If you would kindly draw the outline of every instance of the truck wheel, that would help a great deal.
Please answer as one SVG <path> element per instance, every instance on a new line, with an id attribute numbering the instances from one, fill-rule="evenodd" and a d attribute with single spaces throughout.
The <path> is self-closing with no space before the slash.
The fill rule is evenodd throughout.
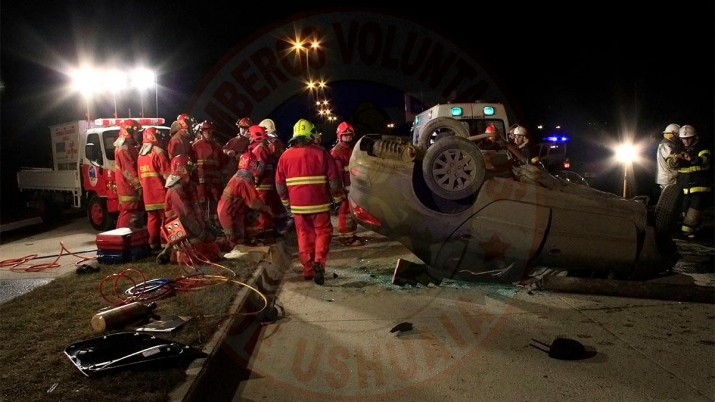
<path id="1" fill-rule="evenodd" d="M 56 223 L 60 221 L 62 217 L 62 211 L 61 204 L 54 202 L 50 199 L 46 198 L 41 198 L 38 203 L 39 209 L 39 213 L 40 217 L 45 224 L 52 224 Z"/>
<path id="2" fill-rule="evenodd" d="M 465 138 L 454 136 L 450 136 L 441 139 L 428 148 L 422 164 L 423 177 L 430 190 L 440 197 L 450 200 L 459 200 L 476 194 L 483 184 L 485 177 L 485 161 L 481 152 L 475 144 Z"/>
<path id="3" fill-rule="evenodd" d="M 683 192 L 677 184 L 673 184 L 665 187 L 662 192 L 655 207 L 655 221 L 656 233 L 660 236 L 668 236 L 672 235 L 681 210 L 682 198 Z"/>
<path id="4" fill-rule="evenodd" d="M 106 202 L 103 198 L 93 195 L 90 200 L 88 206 L 88 219 L 95 230 L 104 231 L 114 229 L 115 224 L 113 215 L 108 212 Z"/>
<path id="5" fill-rule="evenodd" d="M 469 134 L 467 127 L 461 122 L 452 118 L 446 117 L 439 117 L 427 123 L 420 131 L 418 143 L 417 145 L 426 150 L 437 141 L 445 137 L 456 136 L 467 138 Z"/>

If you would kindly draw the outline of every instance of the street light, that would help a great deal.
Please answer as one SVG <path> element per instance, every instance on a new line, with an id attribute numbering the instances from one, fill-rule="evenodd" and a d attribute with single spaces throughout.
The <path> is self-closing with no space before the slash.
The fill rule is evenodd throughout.
<path id="1" fill-rule="evenodd" d="M 628 166 L 631 165 L 637 156 L 637 151 L 636 147 L 632 144 L 620 144 L 616 149 L 616 157 L 618 161 L 622 162 L 624 166 L 623 185 L 623 198 L 626 198 L 627 192 L 627 174 Z"/>
<path id="2" fill-rule="evenodd" d="M 143 95 L 144 91 L 154 85 L 155 81 L 155 74 L 151 71 L 147 69 L 143 68 L 138 68 L 131 73 L 131 78 L 132 86 L 138 89 L 140 95 L 141 111 L 141 118 L 145 117 L 144 112 L 144 108 Z"/>
<path id="3" fill-rule="evenodd" d="M 91 121 L 89 101 L 92 95 L 101 84 L 100 76 L 96 70 L 85 68 L 75 71 L 71 74 L 72 78 L 72 85 L 75 90 L 81 93 L 85 101 L 86 107 L 86 117 L 88 122 Z"/>
<path id="4" fill-rule="evenodd" d="M 118 70 L 112 70 L 107 73 L 105 80 L 105 87 L 112 91 L 114 99 L 114 117 L 118 118 L 116 97 L 118 92 L 123 89 L 127 87 L 127 78 L 126 74 Z"/>

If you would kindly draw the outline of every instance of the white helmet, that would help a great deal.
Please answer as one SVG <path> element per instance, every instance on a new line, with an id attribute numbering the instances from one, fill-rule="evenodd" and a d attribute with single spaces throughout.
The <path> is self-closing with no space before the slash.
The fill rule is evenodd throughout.
<path id="1" fill-rule="evenodd" d="M 267 134 L 274 134 L 276 133 L 276 129 L 274 121 L 270 119 L 263 119 L 258 125 L 264 128 Z"/>
<path id="2" fill-rule="evenodd" d="M 671 139 L 677 135 L 678 135 L 679 129 L 680 129 L 680 125 L 673 123 L 667 126 L 663 132 L 663 136 L 667 139 Z"/>
<path id="3" fill-rule="evenodd" d="M 679 130 L 679 137 L 682 138 L 688 138 L 697 136 L 697 134 L 694 127 L 690 125 L 683 125 Z"/>
<path id="4" fill-rule="evenodd" d="M 515 127 L 513 131 L 513 135 L 526 135 L 527 133 L 527 131 L 525 127 L 519 125 Z"/>

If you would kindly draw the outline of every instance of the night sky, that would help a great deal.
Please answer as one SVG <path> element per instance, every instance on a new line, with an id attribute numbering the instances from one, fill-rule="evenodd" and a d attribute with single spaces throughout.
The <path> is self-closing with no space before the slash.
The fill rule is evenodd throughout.
<path id="1" fill-rule="evenodd" d="M 185 1 L 80 1 L 48 2 L 12 0 L 2 3 L 0 45 L 2 91 L 0 151 L 3 207 L 15 200 L 15 172 L 22 166 L 50 166 L 49 125 L 84 118 L 85 104 L 79 96 L 66 93 L 69 78 L 63 73 L 89 54 L 96 63 L 134 65 L 142 63 L 159 71 L 159 114 L 170 122 L 186 108 L 192 94 L 219 59 L 258 28 L 309 10 L 349 6 L 372 7 L 414 20 L 467 47 L 492 71 L 522 112 L 523 122 L 533 134 L 537 124 L 560 125 L 574 135 L 602 141 L 596 133 L 614 136 L 627 129 L 642 137 L 661 132 L 668 123 L 693 124 L 706 142 L 712 144 L 715 115 L 715 1 L 666 2 L 662 5 L 603 1 L 593 2 L 524 5 L 519 2 L 430 2 L 412 10 L 366 1 L 298 2 L 286 8 L 272 3 L 253 3 L 244 10 L 241 3 L 225 7 Z M 92 104 L 93 118 L 110 116 L 114 112 L 111 98 Z M 144 100 L 145 110 L 155 112 L 154 91 L 150 91 Z M 463 9 L 446 9 L 451 4 L 467 7 Z M 588 148 L 589 141 L 581 141 L 582 148 Z M 140 113 L 136 104 L 133 110 L 135 116 Z M 256 123 L 264 117 L 254 116 Z M 265 11 L 256 10 L 266 4 Z"/>

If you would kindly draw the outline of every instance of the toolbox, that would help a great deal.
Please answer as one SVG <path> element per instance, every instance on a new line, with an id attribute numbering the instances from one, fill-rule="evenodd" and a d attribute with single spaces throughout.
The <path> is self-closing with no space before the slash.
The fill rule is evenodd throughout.
<path id="1" fill-rule="evenodd" d="M 128 250 L 109 250 L 97 249 L 97 260 L 102 263 L 123 263 L 135 261 L 141 259 L 150 255 L 151 253 L 150 247 L 146 244 L 138 247 L 133 247 Z"/>
<path id="2" fill-rule="evenodd" d="M 133 248 L 148 245 L 148 240 L 149 236 L 146 228 L 136 229 L 135 229 L 125 227 L 99 233 L 96 237 L 96 245 L 98 249 L 105 251 L 128 251 Z"/>

